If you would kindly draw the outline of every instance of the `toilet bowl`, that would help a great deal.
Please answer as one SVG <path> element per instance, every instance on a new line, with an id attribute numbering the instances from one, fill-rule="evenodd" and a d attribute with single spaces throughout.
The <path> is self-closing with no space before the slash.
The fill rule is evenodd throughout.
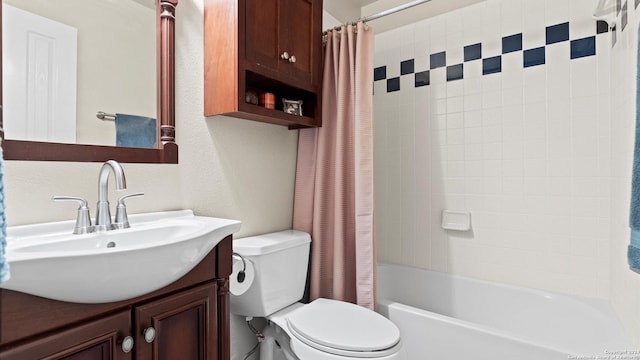
<path id="1" fill-rule="evenodd" d="M 401 344 L 398 328 L 387 319 L 380 315 L 362 307 L 350 303 L 320 298 L 308 304 L 297 303 L 267 317 L 271 331 L 280 331 L 288 334 L 289 346 L 294 354 L 300 359 L 322 360 L 327 359 L 337 360 L 356 359 L 401 359 Z M 268 351 L 264 355 L 261 351 L 261 360 L 270 360 Z"/>
<path id="2" fill-rule="evenodd" d="M 260 360 L 349 360 L 358 359 L 397 360 L 404 359 L 399 330 L 395 325 L 383 316 L 361 306 L 341 301 L 319 298 L 306 305 L 298 302 L 302 298 L 305 285 L 309 251 L 311 238 L 308 233 L 292 230 L 233 240 L 234 251 L 252 264 L 255 276 L 248 290 L 241 295 L 231 295 L 231 313 L 253 317 L 265 317 L 268 321 L 268 326 L 263 331 L 265 339 L 260 346 Z"/>

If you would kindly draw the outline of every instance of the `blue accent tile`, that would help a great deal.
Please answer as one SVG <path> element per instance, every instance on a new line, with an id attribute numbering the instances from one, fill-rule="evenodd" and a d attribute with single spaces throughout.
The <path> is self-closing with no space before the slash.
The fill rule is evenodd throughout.
<path id="1" fill-rule="evenodd" d="M 386 79 L 386 66 L 382 66 L 374 69 L 374 81 L 382 80 Z"/>
<path id="2" fill-rule="evenodd" d="M 464 47 L 464 61 L 470 61 L 474 60 L 481 59 L 482 55 L 482 46 L 481 42 L 476 44 L 470 45 Z"/>
<path id="3" fill-rule="evenodd" d="M 627 12 L 628 7 L 627 4 L 628 4 L 625 0 L 625 2 L 622 9 L 621 24 L 622 29 L 621 30 L 622 32 L 626 28 L 628 21 L 628 10 Z"/>
<path id="4" fill-rule="evenodd" d="M 590 37 L 584 38 L 571 41 L 571 50 L 570 58 L 574 59 L 582 57 L 591 56 L 596 54 L 595 35 Z"/>
<path id="5" fill-rule="evenodd" d="M 441 52 L 439 53 L 431 54 L 430 57 L 430 69 L 433 69 L 446 66 L 446 52 Z"/>
<path id="6" fill-rule="evenodd" d="M 563 23 L 551 26 L 546 27 L 546 43 L 547 45 L 560 42 L 569 40 L 569 22 L 565 22 L 567 23 Z"/>
<path id="7" fill-rule="evenodd" d="M 400 78 L 398 77 L 395 78 L 387 79 L 387 92 L 392 92 L 399 91 L 400 89 Z"/>
<path id="8" fill-rule="evenodd" d="M 430 85 L 430 74 L 429 70 L 421 72 L 415 73 L 415 87 L 418 87 Z"/>
<path id="9" fill-rule="evenodd" d="M 605 33 L 609 31 L 609 27 L 606 21 L 598 20 L 596 23 L 596 33 L 598 34 Z M 639 1 L 640 1 L 640 0 L 636 0 Z"/>
<path id="10" fill-rule="evenodd" d="M 483 75 L 485 75 L 502 72 L 501 71 L 501 56 L 497 56 L 495 57 L 483 59 Z"/>
<path id="11" fill-rule="evenodd" d="M 406 60 L 401 62 L 401 75 L 409 74 L 414 73 L 414 59 L 409 59 L 411 60 Z"/>
<path id="12" fill-rule="evenodd" d="M 456 65 L 448 66 L 447 69 L 447 81 L 451 81 L 463 79 L 463 64 L 458 64 Z"/>
<path id="13" fill-rule="evenodd" d="M 516 34 L 508 36 L 502 38 L 502 52 L 503 54 L 522 50 L 522 33 L 518 33 L 520 34 Z"/>
<path id="14" fill-rule="evenodd" d="M 525 68 L 528 67 L 540 65 L 545 64 L 545 47 L 540 47 L 532 49 L 525 50 L 523 54 L 523 65 Z"/>

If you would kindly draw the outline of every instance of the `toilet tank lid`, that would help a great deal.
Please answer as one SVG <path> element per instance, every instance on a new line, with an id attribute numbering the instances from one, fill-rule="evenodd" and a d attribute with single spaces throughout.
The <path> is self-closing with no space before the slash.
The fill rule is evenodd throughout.
<path id="1" fill-rule="evenodd" d="M 296 230 L 285 230 L 278 232 L 270 233 L 248 237 L 235 239 L 233 241 L 233 251 L 243 256 L 255 256 L 262 255 L 298 246 L 307 244 L 311 242 L 311 238 L 308 233 Z"/>

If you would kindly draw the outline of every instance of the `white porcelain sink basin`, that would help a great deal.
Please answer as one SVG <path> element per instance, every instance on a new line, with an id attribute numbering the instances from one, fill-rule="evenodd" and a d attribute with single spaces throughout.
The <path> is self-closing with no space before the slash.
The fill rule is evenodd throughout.
<path id="1" fill-rule="evenodd" d="M 99 303 L 119 301 L 132 298 L 157 290 L 179 279 L 192 269 L 224 238 L 240 229 L 240 221 L 196 216 L 189 210 L 132 215 L 128 216 L 131 228 L 106 232 L 78 235 L 72 234 L 75 221 L 69 221 L 8 227 L 6 256 L 11 268 L 11 278 L 0 287 L 57 300 L 81 303 Z"/>

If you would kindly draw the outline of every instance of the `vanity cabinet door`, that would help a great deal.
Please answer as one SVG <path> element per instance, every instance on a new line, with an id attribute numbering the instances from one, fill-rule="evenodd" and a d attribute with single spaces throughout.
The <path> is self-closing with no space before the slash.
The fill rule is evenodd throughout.
<path id="1" fill-rule="evenodd" d="M 126 352 L 122 351 L 122 342 L 131 332 L 131 314 L 128 310 L 121 312 L 98 320 L 47 336 L 25 344 L 7 349 L 0 353 L 0 359 L 5 360 L 45 359 L 50 360 L 131 360 L 133 351 Z"/>
<path id="2" fill-rule="evenodd" d="M 172 360 L 177 359 L 202 360 L 216 360 L 218 350 L 216 286 L 213 282 L 135 308 L 135 319 L 134 323 L 136 344 L 136 359 Z"/>

